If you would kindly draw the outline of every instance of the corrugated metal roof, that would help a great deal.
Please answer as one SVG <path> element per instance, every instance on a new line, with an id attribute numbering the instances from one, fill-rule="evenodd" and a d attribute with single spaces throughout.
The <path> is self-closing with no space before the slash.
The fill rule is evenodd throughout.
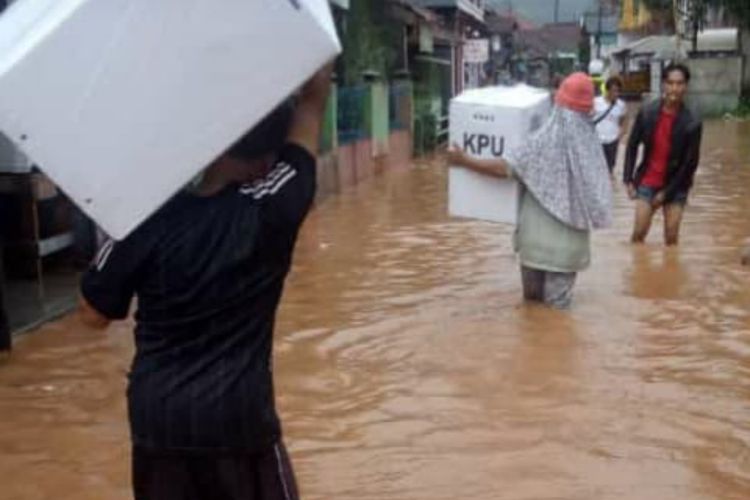
<path id="1" fill-rule="evenodd" d="M 545 57 L 557 53 L 577 53 L 582 37 L 581 27 L 576 22 L 568 23 L 548 24 L 538 29 L 518 32 L 520 45 L 531 57 Z"/>
<path id="2" fill-rule="evenodd" d="M 484 2 L 481 0 L 482 8 L 474 4 L 474 0 L 412 0 L 416 3 L 424 7 L 439 8 L 453 8 L 458 9 L 465 13 L 470 15 L 481 21 L 484 21 Z"/>
<path id="3" fill-rule="evenodd" d="M 397 4 L 399 4 L 407 8 L 423 19 L 430 21 L 437 21 L 437 15 L 433 12 L 426 8 L 420 7 L 418 4 L 418 0 L 389 0 Z"/>
<path id="4" fill-rule="evenodd" d="M 492 33 L 509 33 L 519 28 L 518 24 L 515 18 L 511 16 L 492 14 L 488 14 L 485 19 L 487 26 Z"/>

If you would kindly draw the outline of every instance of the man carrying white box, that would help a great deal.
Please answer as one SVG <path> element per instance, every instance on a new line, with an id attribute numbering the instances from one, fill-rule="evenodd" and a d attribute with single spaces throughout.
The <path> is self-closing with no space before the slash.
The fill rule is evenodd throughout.
<path id="1" fill-rule="evenodd" d="M 578 273 L 590 265 L 590 230 L 608 226 L 611 220 L 612 190 L 604 156 L 589 116 L 593 106 L 594 92 L 593 82 L 586 74 L 576 73 L 567 78 L 562 84 L 555 97 L 556 107 L 546 123 L 504 158 L 478 159 L 454 144 L 448 154 L 449 163 L 492 177 L 517 179 L 522 184 L 514 246 L 519 255 L 525 299 L 540 302 L 556 308 L 567 308 L 571 304 L 573 287 Z"/>
<path id="2" fill-rule="evenodd" d="M 299 229 L 313 201 L 315 192 L 316 158 L 322 118 L 330 86 L 330 65 L 306 84 L 293 111 L 284 104 L 210 166 L 193 188 L 179 194 L 124 240 L 107 244 L 82 280 L 81 318 L 89 325 L 100 328 L 128 316 L 131 300 L 137 295 L 136 356 L 131 370 L 128 395 L 133 451 L 133 483 L 136 500 L 297 500 L 298 494 L 290 462 L 281 438 L 281 428 L 275 407 L 271 364 L 274 320 Z M 257 178 L 269 165 L 271 172 Z"/>
<path id="3" fill-rule="evenodd" d="M 234 0 L 221 2 L 170 0 L 26 0 L 14 3 L 0 18 L 0 129 L 111 237 L 81 281 L 81 318 L 95 328 L 128 316 L 132 299 L 138 298 L 135 335 L 136 353 L 129 377 L 128 404 L 133 450 L 133 483 L 136 500 L 295 500 L 298 496 L 275 405 L 271 362 L 275 316 L 300 227 L 314 199 L 320 124 L 330 88 L 331 67 L 327 66 L 304 85 L 296 103 L 279 105 L 341 50 L 328 0 Z"/>

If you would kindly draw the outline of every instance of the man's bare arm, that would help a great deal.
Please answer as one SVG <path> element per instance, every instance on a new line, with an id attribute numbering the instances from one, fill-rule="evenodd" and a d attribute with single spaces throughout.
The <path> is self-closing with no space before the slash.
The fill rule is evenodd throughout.
<path id="1" fill-rule="evenodd" d="M 448 150 L 447 155 L 449 164 L 466 168 L 479 173 L 490 176 L 504 178 L 510 176 L 510 169 L 507 161 L 501 158 L 489 159 L 484 160 L 475 158 L 467 154 L 457 146 L 454 145 Z"/>
<path id="2" fill-rule="evenodd" d="M 79 317 L 82 323 L 88 327 L 101 330 L 106 328 L 110 325 L 111 320 L 102 314 L 91 305 L 84 297 L 80 297 L 78 311 Z"/>
<path id="3" fill-rule="evenodd" d="M 329 63 L 319 71 L 302 87 L 288 137 L 288 141 L 304 148 L 314 156 L 318 153 L 323 117 L 330 92 L 333 63 Z"/>

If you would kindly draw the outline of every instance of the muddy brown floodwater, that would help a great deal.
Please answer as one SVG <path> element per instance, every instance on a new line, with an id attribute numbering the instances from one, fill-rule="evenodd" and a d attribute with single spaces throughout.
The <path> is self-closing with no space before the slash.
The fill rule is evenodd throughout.
<path id="1" fill-rule="evenodd" d="M 679 249 L 663 249 L 659 223 L 644 247 L 627 245 L 633 209 L 618 187 L 615 228 L 595 235 L 593 268 L 581 277 L 573 310 L 567 314 L 523 305 L 508 229 L 491 224 L 449 219 L 446 215 L 446 175 L 443 167 L 422 163 L 409 170 L 391 172 L 321 204 L 306 222 L 280 314 L 277 333 L 276 366 L 278 403 L 305 500 L 543 500 L 725 500 L 750 498 L 750 269 L 740 266 L 741 244 L 750 234 L 750 123 L 708 123 L 703 160 Z M 124 379 L 132 349 L 129 323 L 114 326 L 104 336 L 85 329 L 68 317 L 20 339 L 12 359 L 0 366 L 0 500 L 129 499 L 129 449 L 124 402 Z"/>

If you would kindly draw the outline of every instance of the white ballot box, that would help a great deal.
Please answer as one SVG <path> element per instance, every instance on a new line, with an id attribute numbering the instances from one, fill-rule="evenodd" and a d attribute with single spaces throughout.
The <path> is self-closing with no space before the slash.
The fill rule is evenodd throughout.
<path id="1" fill-rule="evenodd" d="M 327 0 L 18 0 L 0 16 L 0 129 L 112 237 L 123 238 L 191 179 L 289 95 L 312 74 L 341 50 Z"/>
<path id="2" fill-rule="evenodd" d="M 551 103 L 548 91 L 523 85 L 508 87 L 490 87 L 466 91 L 452 100 L 450 108 L 450 143 L 457 145 L 473 156 L 484 159 L 504 156 L 513 148 L 518 146 L 529 134 L 537 129 L 550 117 Z M 514 224 L 517 218 L 518 204 L 518 186 L 516 181 L 509 179 L 500 179 L 476 173 L 460 167 L 449 167 L 449 211 L 450 215 Z"/>

